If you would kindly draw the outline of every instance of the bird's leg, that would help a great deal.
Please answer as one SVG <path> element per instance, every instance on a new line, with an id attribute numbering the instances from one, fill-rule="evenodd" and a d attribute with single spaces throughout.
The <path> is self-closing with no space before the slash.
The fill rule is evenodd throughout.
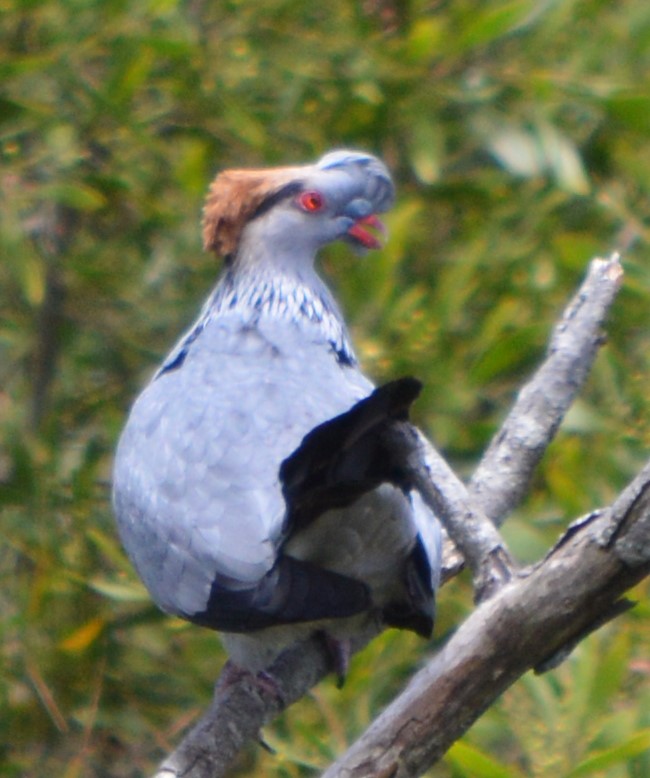
<path id="1" fill-rule="evenodd" d="M 346 679 L 352 652 L 350 638 L 337 638 L 325 631 L 319 633 L 322 637 L 328 654 L 331 661 L 333 670 L 337 678 L 337 688 L 342 688 Z"/>

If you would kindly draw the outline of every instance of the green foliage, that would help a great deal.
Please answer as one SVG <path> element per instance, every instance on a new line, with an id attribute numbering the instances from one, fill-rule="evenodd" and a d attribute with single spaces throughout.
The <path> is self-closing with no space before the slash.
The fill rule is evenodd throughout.
<path id="1" fill-rule="evenodd" d="M 463 473 L 469 473 L 522 382 L 540 359 L 553 321 L 581 278 L 588 258 L 618 245 L 628 247 L 625 284 L 590 381 L 540 468 L 532 494 L 507 527 L 508 538 L 520 559 L 537 559 L 570 518 L 610 500 L 644 460 L 650 439 L 649 266 L 647 261 L 650 173 L 650 7 L 646 1 L 565 0 L 431 3 L 421 0 L 312 3 L 298 0 L 204 2 L 95 0 L 6 0 L 0 3 L 0 467 L 0 629 L 3 672 L 0 701 L 2 775 L 131 776 L 146 774 L 207 703 L 223 657 L 215 635 L 157 614 L 121 551 L 111 519 L 108 494 L 111 455 L 125 412 L 148 373 L 195 314 L 217 271 L 200 249 L 199 217 L 206 185 L 219 167 L 309 161 L 331 147 L 350 145 L 379 153 L 396 173 L 400 200 L 388 219 L 392 239 L 384 251 L 360 261 L 334 246 L 323 261 L 349 317 L 363 362 L 378 380 L 413 371 L 427 384 L 418 418 Z M 649 622 L 647 586 L 638 588 L 638 609 L 584 643 L 558 671 L 518 682 L 430 774 L 437 776 L 592 776 L 638 778 L 650 774 Z M 410 636 L 388 632 L 357 659 L 342 693 L 326 681 L 266 733 L 278 756 L 252 749 L 241 763 L 242 774 L 311 775 L 356 737 L 432 648 Z M 438 635 L 447 634 L 471 607 L 467 584 L 458 580 L 442 591 Z"/>

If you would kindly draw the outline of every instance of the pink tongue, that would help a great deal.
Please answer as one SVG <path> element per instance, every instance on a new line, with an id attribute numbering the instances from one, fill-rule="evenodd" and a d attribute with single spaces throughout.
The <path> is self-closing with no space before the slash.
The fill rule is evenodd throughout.
<path id="1" fill-rule="evenodd" d="M 365 247 L 371 249 L 378 249 L 383 245 L 376 235 L 368 231 L 365 227 L 370 227 L 375 230 L 379 231 L 382 235 L 385 234 L 385 228 L 383 224 L 376 215 L 372 214 L 356 221 L 348 230 L 348 234 L 360 242 Z"/>

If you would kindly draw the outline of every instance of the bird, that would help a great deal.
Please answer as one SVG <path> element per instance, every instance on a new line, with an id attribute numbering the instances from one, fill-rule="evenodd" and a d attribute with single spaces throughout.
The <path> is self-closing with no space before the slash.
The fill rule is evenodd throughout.
<path id="1" fill-rule="evenodd" d="M 203 247 L 223 259 L 223 268 L 195 323 L 183 335 L 134 402 L 118 443 L 114 460 L 112 502 L 122 544 L 155 603 L 165 612 L 218 631 L 232 663 L 247 672 L 262 674 L 286 647 L 318 633 L 339 649 L 357 635 L 373 636 L 388 626 L 431 636 L 441 564 L 441 530 L 438 521 L 412 486 L 403 465 L 392 455 L 386 432 L 395 424 L 406 423 L 410 406 L 421 388 L 418 380 L 406 376 L 376 388 L 361 370 L 341 309 L 317 269 L 317 255 L 323 246 L 341 240 L 359 255 L 382 247 L 386 231 L 379 216 L 393 205 L 396 190 L 387 167 L 378 157 L 362 151 L 337 149 L 310 164 L 274 168 L 226 170 L 218 174 L 209 189 L 202 220 Z M 345 673 L 346 651 L 333 649 L 336 672 Z"/>

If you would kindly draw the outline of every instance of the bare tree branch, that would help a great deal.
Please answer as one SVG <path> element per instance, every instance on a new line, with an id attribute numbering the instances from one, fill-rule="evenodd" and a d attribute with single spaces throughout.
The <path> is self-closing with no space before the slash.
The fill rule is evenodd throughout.
<path id="1" fill-rule="evenodd" d="M 534 471 L 586 378 L 604 338 L 601 327 L 622 283 L 623 273 L 618 252 L 605 259 L 597 258 L 590 263 L 586 278 L 563 313 L 553 332 L 544 362 L 520 391 L 513 407 L 483 456 L 468 486 L 470 497 L 498 527 L 526 494 Z M 440 512 L 453 543 L 447 544 L 442 577 L 445 581 L 457 574 L 466 562 L 475 569 L 467 550 L 479 537 L 474 526 L 465 528 L 461 520 L 453 530 L 445 513 Z M 489 567 L 485 572 L 487 593 L 491 592 Z M 479 598 L 484 589 L 475 578 L 475 590 Z M 435 484 L 440 487 L 442 472 L 436 472 Z"/>
<path id="2" fill-rule="evenodd" d="M 454 542 L 462 549 L 473 572 L 477 596 L 498 593 L 471 615 L 444 649 L 342 759 L 325 776 L 413 776 L 434 762 L 504 689 L 530 667 L 551 662 L 565 646 L 574 644 L 591 628 L 619 612 L 619 595 L 646 573 L 650 550 L 646 504 L 647 468 L 608 512 L 594 514 L 570 531 L 539 567 L 513 575 L 509 555 L 495 527 L 525 494 L 534 469 L 588 373 L 603 338 L 600 327 L 621 283 L 622 272 L 617 254 L 607 260 L 593 260 L 586 279 L 556 327 L 544 363 L 520 393 L 506 421 L 493 440 L 467 489 L 425 438 L 396 432 L 394 443 L 401 448 L 416 486 L 441 518 Z M 216 778 L 225 775 L 236 754 L 283 708 L 301 697 L 328 672 L 327 656 L 317 638 L 287 650 L 270 669 L 280 695 L 243 679 L 223 689 L 218 686 L 210 709 L 160 767 L 155 778 Z M 443 576 L 447 579 L 462 567 L 462 556 L 450 545 L 445 551 Z M 417 684 L 436 684 L 431 696 L 417 697 Z M 510 647 L 502 656 L 493 647 L 503 639 Z M 631 493 L 637 496 L 626 509 Z M 448 701 L 438 706 L 437 696 Z"/>
<path id="3" fill-rule="evenodd" d="M 596 258 L 590 264 L 586 278 L 554 329 L 545 360 L 533 377 L 521 390 L 513 407 L 501 428 L 486 451 L 469 484 L 469 491 L 478 501 L 487 515 L 497 524 L 501 524 L 508 512 L 514 508 L 527 492 L 532 475 L 571 404 L 584 382 L 604 338 L 601 327 L 622 282 L 623 273 L 618 252 L 605 259 Z"/>
<path id="4" fill-rule="evenodd" d="M 623 593 L 650 573 L 650 462 L 610 509 L 595 512 L 573 526 L 540 564 L 520 573 L 515 580 L 474 611 L 435 658 L 413 678 L 404 692 L 381 714 L 349 751 L 323 774 L 322 778 L 412 778 L 425 772 L 515 680 L 530 668 L 547 669 L 557 663 L 553 659 L 598 627 L 628 608 L 630 603 L 620 599 Z"/>
<path id="5" fill-rule="evenodd" d="M 512 577 L 513 562 L 497 528 L 471 497 L 465 486 L 430 442 L 415 427 L 405 424 L 392 431 L 390 442 L 391 447 L 402 459 L 415 487 L 432 510 L 442 520 L 447 531 L 472 571 L 474 579 L 475 599 L 479 601 L 489 596 Z"/>

